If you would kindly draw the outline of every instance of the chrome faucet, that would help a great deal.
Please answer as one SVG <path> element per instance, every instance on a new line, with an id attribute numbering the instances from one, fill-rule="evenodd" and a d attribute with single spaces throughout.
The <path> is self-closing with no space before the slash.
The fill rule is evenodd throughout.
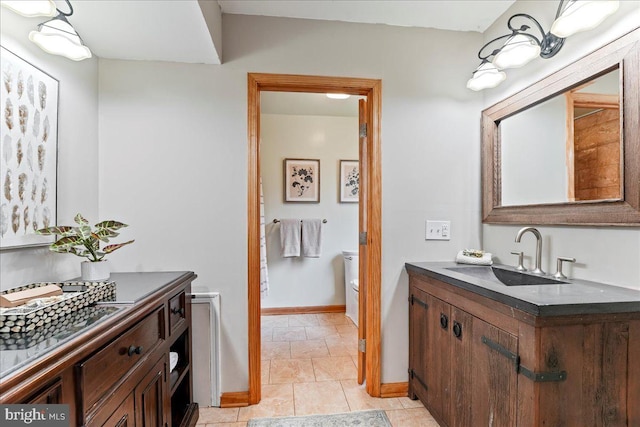
<path id="1" fill-rule="evenodd" d="M 526 227 L 519 230 L 515 239 L 515 242 L 520 242 L 523 234 L 527 232 L 531 232 L 537 238 L 536 245 L 536 250 L 535 269 L 530 272 L 538 275 L 543 275 L 546 273 L 541 269 L 542 247 L 542 237 L 540 233 L 536 228 L 532 227 Z"/>

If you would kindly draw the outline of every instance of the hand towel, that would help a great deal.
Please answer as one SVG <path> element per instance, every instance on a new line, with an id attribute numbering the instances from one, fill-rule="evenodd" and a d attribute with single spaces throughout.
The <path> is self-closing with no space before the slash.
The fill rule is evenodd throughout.
<path id="1" fill-rule="evenodd" d="M 296 257 L 300 256 L 301 228 L 301 223 L 300 219 L 280 219 L 280 232 L 282 255 L 284 257 Z"/>
<path id="2" fill-rule="evenodd" d="M 479 265 L 492 265 L 493 263 L 492 258 L 492 254 L 487 252 L 483 253 L 482 257 L 476 257 L 472 256 L 464 255 L 463 250 L 460 250 L 456 256 L 455 262 L 457 263 Z"/>
<path id="3" fill-rule="evenodd" d="M 317 258 L 321 256 L 322 219 L 302 219 L 302 256 Z"/>

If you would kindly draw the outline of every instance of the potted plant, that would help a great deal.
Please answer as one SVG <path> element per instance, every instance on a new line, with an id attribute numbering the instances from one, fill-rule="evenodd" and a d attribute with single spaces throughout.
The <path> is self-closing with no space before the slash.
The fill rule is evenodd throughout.
<path id="1" fill-rule="evenodd" d="M 110 244 L 100 248 L 100 242 L 109 243 L 110 239 L 120 235 L 115 231 L 127 226 L 127 224 L 112 220 L 103 221 L 97 224 L 92 228 L 84 217 L 79 213 L 73 218 L 78 226 L 53 226 L 40 229 L 35 232 L 42 235 L 59 234 L 60 238 L 48 247 L 51 251 L 59 253 L 71 253 L 89 260 L 81 263 L 82 280 L 92 281 L 108 279 L 110 275 L 109 267 L 104 257 L 108 254 L 135 241 L 133 240 L 117 244 Z"/>

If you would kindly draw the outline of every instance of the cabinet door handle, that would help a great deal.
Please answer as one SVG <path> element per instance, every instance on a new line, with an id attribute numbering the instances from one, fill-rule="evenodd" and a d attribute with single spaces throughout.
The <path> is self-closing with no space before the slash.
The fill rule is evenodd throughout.
<path id="1" fill-rule="evenodd" d="M 175 308 L 171 308 L 171 313 L 174 314 L 181 314 L 179 315 L 184 316 L 185 311 L 184 308 L 177 308 L 173 307 Z"/>
<path id="2" fill-rule="evenodd" d="M 132 356 L 134 354 L 140 354 L 143 352 L 143 348 L 142 346 L 138 346 L 130 345 L 127 351 L 128 356 Z"/>
<path id="3" fill-rule="evenodd" d="M 448 317 L 443 313 L 441 313 L 440 318 L 440 324 L 442 329 L 447 329 L 448 327 Z"/>
<path id="4" fill-rule="evenodd" d="M 459 322 L 455 321 L 454 321 L 452 330 L 455 337 L 460 339 L 462 334 L 462 326 Z"/>

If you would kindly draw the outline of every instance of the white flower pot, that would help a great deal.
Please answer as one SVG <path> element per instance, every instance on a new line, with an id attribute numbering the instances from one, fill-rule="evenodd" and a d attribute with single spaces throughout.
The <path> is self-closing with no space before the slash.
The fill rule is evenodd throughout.
<path id="1" fill-rule="evenodd" d="M 85 281 L 97 281 L 109 279 L 110 275 L 110 265 L 108 261 L 105 260 L 96 262 L 85 261 L 81 263 L 81 279 Z"/>

